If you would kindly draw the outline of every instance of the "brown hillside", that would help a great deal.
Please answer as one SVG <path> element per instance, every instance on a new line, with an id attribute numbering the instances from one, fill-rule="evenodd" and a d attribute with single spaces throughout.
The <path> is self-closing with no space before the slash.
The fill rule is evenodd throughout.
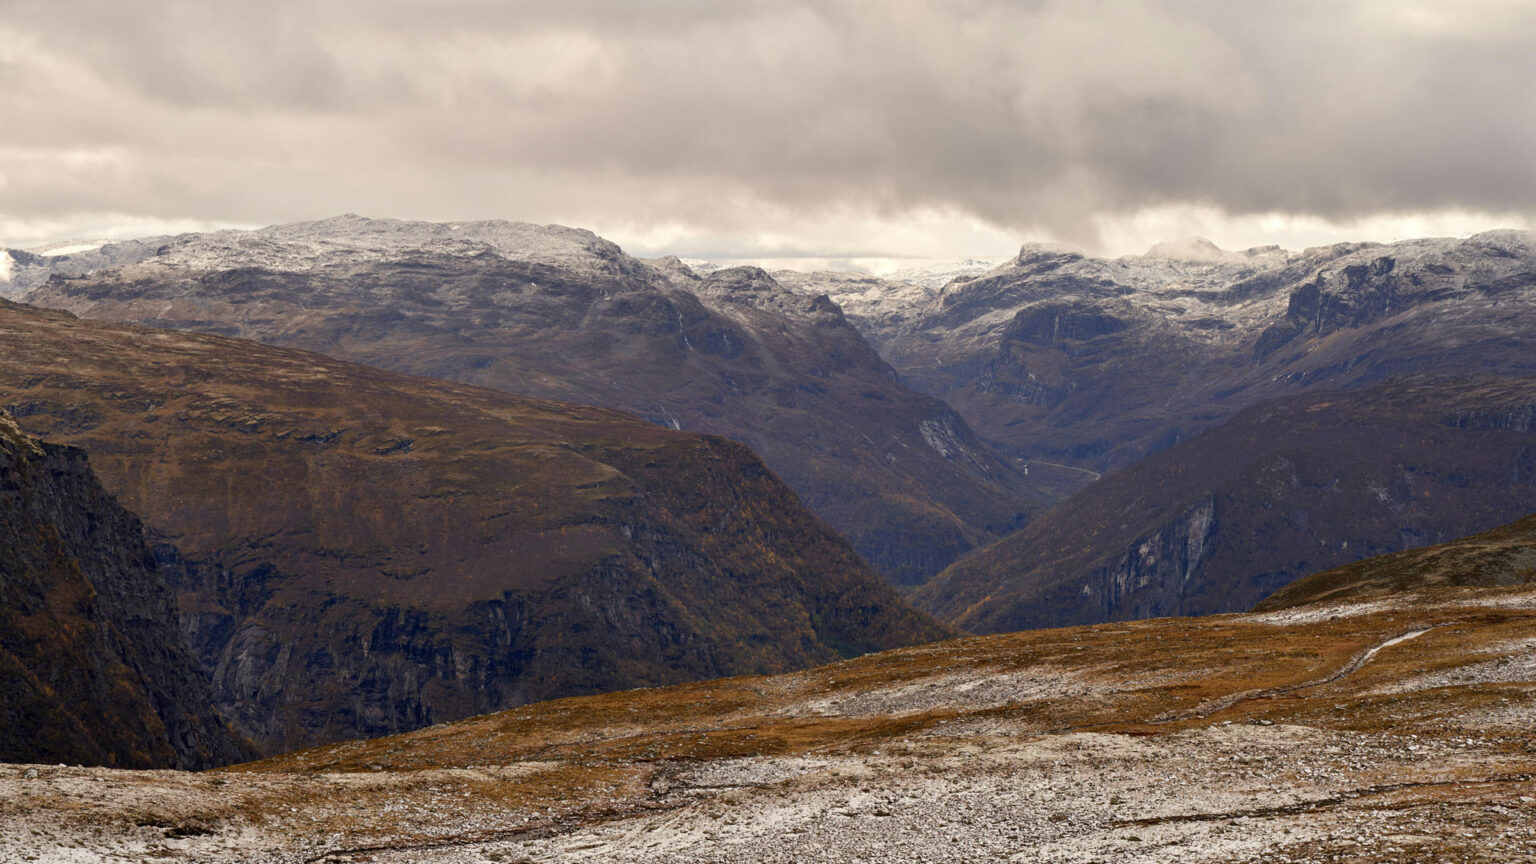
<path id="1" fill-rule="evenodd" d="M 246 232 L 168 237 L 141 262 L 73 278 L 57 278 L 27 296 L 30 302 L 100 319 L 237 336 L 415 375 L 437 377 L 526 395 L 615 408 L 673 428 L 723 435 L 748 445 L 880 573 L 896 584 L 917 585 L 967 551 L 1011 531 L 1057 498 L 1052 490 L 995 455 L 943 401 L 910 390 L 827 298 L 794 294 L 756 268 L 734 268 L 700 279 L 674 259 L 652 267 L 587 231 L 496 222 L 449 225 L 342 217 Z"/>
<path id="2" fill-rule="evenodd" d="M 1530 448 L 1530 407 L 1536 403 L 1536 378 L 1443 378 L 1405 377 L 1362 389 L 1305 394 L 1255 405 L 1229 421 L 1101 479 L 1016 533 L 956 563 L 919 590 L 916 599 L 939 618 L 977 633 L 1170 615 L 1198 615 L 1247 609 L 1297 578 L 1379 554 L 1455 539 L 1536 511 L 1536 453 Z"/>
<path id="3" fill-rule="evenodd" d="M 209 671 L 225 715 L 270 752 L 308 743 L 398 731 L 554 696 L 747 672 L 778 671 L 937 637 L 947 632 L 907 606 L 744 447 L 718 438 L 673 432 L 622 414 L 405 376 L 238 340 L 83 321 L 70 315 L 7 303 L 0 307 L 0 400 L 29 431 L 86 447 L 107 487 L 187 559 L 166 562 L 179 586 L 185 626 Z"/>

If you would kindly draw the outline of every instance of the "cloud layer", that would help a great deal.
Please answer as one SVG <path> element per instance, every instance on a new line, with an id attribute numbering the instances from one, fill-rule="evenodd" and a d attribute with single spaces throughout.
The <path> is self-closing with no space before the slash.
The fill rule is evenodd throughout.
<path id="1" fill-rule="evenodd" d="M 0 227 L 96 225 L 108 220 L 257 224 L 350 212 L 422 218 L 498 217 L 579 224 L 634 238 L 668 238 L 687 254 L 775 248 L 804 255 L 932 254 L 1031 236 L 1100 244 L 1157 213 L 1257 224 L 1278 218 L 1332 226 L 1396 219 L 1531 219 L 1536 198 L 1536 5 L 1520 0 L 1254 0 L 1072 0 L 821 0 L 817 2 L 401 0 L 137 0 L 0 0 Z M 926 242 L 921 226 L 946 225 Z"/>

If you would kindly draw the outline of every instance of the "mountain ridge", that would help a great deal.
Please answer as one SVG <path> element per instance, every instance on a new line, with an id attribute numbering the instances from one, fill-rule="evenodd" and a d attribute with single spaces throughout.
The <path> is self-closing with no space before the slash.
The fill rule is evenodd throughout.
<path id="1" fill-rule="evenodd" d="M 1410 591 L 1456 587 L 1493 587 L 1526 584 L 1536 581 L 1536 514 L 1471 536 L 1436 545 L 1419 547 L 1371 558 L 1305 576 L 1284 586 L 1254 608 L 1263 612 L 1327 602 L 1371 600 Z"/>
<path id="2" fill-rule="evenodd" d="M 1005 534 L 1059 497 L 1060 491 L 995 455 L 946 404 L 905 388 L 833 302 L 788 290 L 759 268 L 727 268 L 700 278 L 679 261 L 642 262 L 589 232 L 502 223 L 459 225 L 382 222 L 349 217 L 253 231 L 187 235 L 141 261 L 76 276 L 59 275 L 27 294 L 30 301 L 92 317 L 217 333 L 321 352 L 362 363 L 536 396 L 614 407 L 668 426 L 725 435 L 752 447 L 881 572 L 897 585 L 916 585 L 968 550 Z"/>
<path id="3" fill-rule="evenodd" d="M 212 679 L 220 710 L 267 752 L 308 743 L 398 731 L 552 695 L 806 665 L 949 633 L 899 599 L 745 447 L 718 437 L 675 432 L 611 410 L 536 399 L 348 364 L 325 356 L 218 337 L 88 321 L 66 313 L 0 302 L 0 400 L 26 429 L 87 447 L 104 482 L 184 557 L 168 563 L 189 639 Z"/>
<path id="4" fill-rule="evenodd" d="M 1118 467 L 1220 421 L 1246 405 L 1316 387 L 1341 387 L 1412 371 L 1453 374 L 1441 359 L 1449 346 L 1487 346 L 1492 362 L 1528 369 L 1507 346 L 1510 305 L 1529 305 L 1536 278 L 1536 242 L 1527 231 L 1499 230 L 1460 239 L 1409 240 L 1391 244 L 1340 244 L 1292 253 L 1264 246 L 1207 264 L 1144 255 L 1100 260 L 1076 252 L 1026 245 L 1014 261 L 983 276 L 946 286 L 925 305 L 889 308 L 882 316 L 855 319 L 883 355 L 914 388 L 947 399 L 982 435 L 1013 457 L 1049 459 L 1101 472 Z M 1446 321 L 1419 319 L 1442 310 Z"/>

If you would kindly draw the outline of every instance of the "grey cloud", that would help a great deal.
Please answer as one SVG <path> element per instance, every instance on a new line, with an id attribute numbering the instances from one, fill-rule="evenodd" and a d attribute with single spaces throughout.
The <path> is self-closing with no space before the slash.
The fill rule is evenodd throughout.
<path id="1" fill-rule="evenodd" d="M 34 53 L 0 54 L 0 111 L 29 120 L 14 142 L 0 136 L 0 213 L 114 209 L 176 217 L 270 220 L 353 209 L 408 216 L 460 211 L 517 218 L 610 211 L 625 218 L 691 221 L 706 229 L 750 211 L 750 200 L 792 210 L 855 207 L 878 213 L 942 207 L 1015 229 L 1091 240 L 1093 218 L 1161 205 L 1199 203 L 1236 215 L 1277 211 L 1339 219 L 1422 209 L 1536 212 L 1536 11 L 1529 4 L 1476 0 L 1454 5 L 1408 0 L 1006 2 L 1002 0 L 817 0 L 799 3 L 702 0 L 525 2 L 380 0 L 180 2 L 176 0 L 0 0 L 0 29 L 25 36 Z M 22 177 L 3 145 L 24 140 L 29 148 L 121 147 L 128 155 L 117 173 Z M 89 97 L 41 91 L 59 75 L 40 66 L 46 58 L 97 82 Z"/>

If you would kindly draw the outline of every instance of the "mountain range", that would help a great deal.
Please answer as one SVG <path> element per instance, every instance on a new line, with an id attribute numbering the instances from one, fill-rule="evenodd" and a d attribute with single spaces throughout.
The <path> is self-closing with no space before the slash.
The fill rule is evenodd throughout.
<path id="1" fill-rule="evenodd" d="M 881 573 L 898 586 L 919 584 L 966 552 L 1015 529 L 1059 498 L 1062 490 L 998 457 L 946 403 L 908 389 L 830 301 L 789 291 L 760 269 L 731 267 L 701 278 L 676 259 L 642 262 L 587 231 L 503 222 L 437 224 L 341 217 L 247 232 L 221 232 L 112 245 L 85 253 L 40 259 L 13 277 L 28 301 L 94 318 L 221 334 L 314 351 L 381 368 L 627 411 L 662 425 L 723 435 L 750 446 Z M 40 281 L 44 265 L 58 268 L 50 281 Z"/>
<path id="2" fill-rule="evenodd" d="M 1231 253 L 1199 239 L 1160 245 L 1144 255 L 1106 259 L 1030 244 L 1011 263 L 937 289 L 845 274 L 808 274 L 792 285 L 828 294 L 912 387 L 945 398 L 1000 452 L 1031 471 L 1104 476 L 1003 540 L 960 561 L 919 589 L 913 598 L 951 624 L 983 632 L 1170 614 L 1203 614 L 1244 609 L 1293 579 L 1373 554 L 1439 542 L 1487 529 L 1536 509 L 1530 478 L 1529 436 L 1536 323 L 1536 245 L 1528 232 L 1498 231 L 1467 238 L 1330 246 L 1293 253 L 1272 246 Z"/>
<path id="3" fill-rule="evenodd" d="M 223 715 L 264 752 L 408 729 L 544 698 L 742 673 L 769 673 L 954 634 L 1242 611 L 1272 596 L 1321 599 L 1358 582 L 1402 588 L 1389 575 L 1346 575 L 1353 561 L 1479 533 L 1536 511 L 1536 378 L 1531 341 L 1536 248 L 1529 233 L 1232 253 L 1195 239 L 1112 260 L 1031 244 L 1005 265 L 887 278 L 638 260 L 588 231 L 502 222 L 438 224 L 347 217 L 261 229 L 153 238 L 43 255 L 7 252 L 9 293 L 61 313 L 11 303 L 0 310 L 0 402 L 28 432 L 87 449 L 107 489 L 145 519 L 160 575 L 177 591 L 181 623 Z M 898 586 L 938 621 L 910 607 L 889 585 Z"/>
<path id="4" fill-rule="evenodd" d="M 1025 245 L 1015 260 L 985 275 L 951 282 L 929 300 L 907 291 L 887 295 L 908 300 L 877 314 L 849 314 L 909 385 L 947 400 L 987 439 L 1015 458 L 1051 460 L 1101 472 L 1128 465 L 1260 402 L 1314 390 L 1366 386 L 1396 375 L 1532 374 L 1534 361 L 1525 334 L 1536 288 L 1536 242 L 1528 231 L 1495 231 L 1460 239 L 1423 239 L 1390 244 L 1342 244 L 1292 253 L 1271 246 L 1230 253 L 1198 239 L 1156 247 L 1146 255 L 1104 259 L 1038 245 Z"/>

